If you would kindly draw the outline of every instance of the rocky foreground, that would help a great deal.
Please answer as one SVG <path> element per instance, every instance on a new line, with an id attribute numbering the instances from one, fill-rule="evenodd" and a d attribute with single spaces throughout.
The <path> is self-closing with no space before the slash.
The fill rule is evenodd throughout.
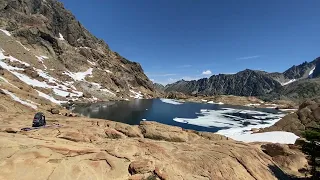
<path id="1" fill-rule="evenodd" d="M 218 134 L 190 131 L 177 127 L 169 126 L 153 122 L 143 122 L 138 127 L 105 120 L 91 119 L 80 117 L 66 117 L 59 115 L 47 115 L 47 121 L 48 127 L 29 131 L 21 131 L 21 128 L 30 127 L 33 116 L 29 113 L 3 113 L 0 117 L 0 179 L 89 179 L 172 179 L 176 180 L 183 179 L 240 179 L 247 180 L 254 179 L 258 180 L 281 179 L 289 179 L 287 174 L 296 175 L 302 175 L 297 171 L 306 168 L 306 160 L 303 154 L 298 151 L 297 147 L 277 144 L 264 144 L 260 143 L 248 144 L 232 140 Z"/>

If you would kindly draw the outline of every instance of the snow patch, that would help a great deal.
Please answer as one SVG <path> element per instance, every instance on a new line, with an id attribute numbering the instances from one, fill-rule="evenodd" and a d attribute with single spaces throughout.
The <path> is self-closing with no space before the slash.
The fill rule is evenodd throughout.
<path id="1" fill-rule="evenodd" d="M 107 89 L 100 89 L 101 91 L 110 93 L 111 95 L 116 96 L 116 94 L 111 91 Z"/>
<path id="2" fill-rule="evenodd" d="M 296 81 L 296 79 L 292 79 L 292 80 L 287 81 L 289 82 L 281 83 L 282 87 L 283 86 L 290 84 Z"/>
<path id="3" fill-rule="evenodd" d="M 22 81 L 27 84 L 34 87 L 38 87 L 50 89 L 53 89 L 54 93 L 60 96 L 66 97 L 70 94 L 71 98 L 72 96 L 76 96 L 78 97 L 83 95 L 83 93 L 81 92 L 76 91 L 76 89 L 72 84 L 60 82 L 60 81 L 54 78 L 44 71 L 39 69 L 33 68 L 39 75 L 40 76 L 47 80 L 48 82 L 58 84 L 54 86 L 46 83 L 47 82 L 42 82 L 35 79 L 33 79 L 26 75 L 16 71 L 14 70 L 25 70 L 21 68 L 16 68 L 9 65 L 2 61 L 2 59 L 7 58 L 11 60 L 9 61 L 17 61 L 21 63 L 29 66 L 29 64 L 23 62 L 13 57 L 8 57 L 3 55 L 2 51 L 0 51 L 0 66 L 6 69 Z M 43 62 L 44 59 L 48 59 L 48 57 L 44 56 L 38 56 L 36 57 L 40 60 L 39 61 Z M 65 84 L 66 84 L 72 88 L 73 88 L 72 92 L 67 92 L 70 88 L 64 85 Z M 78 74 L 75 74 L 76 77 L 78 77 Z"/>
<path id="4" fill-rule="evenodd" d="M 260 106 L 260 104 L 247 104 L 244 106 L 250 106 L 248 107 L 253 106 Z"/>
<path id="5" fill-rule="evenodd" d="M 18 97 L 16 96 L 12 93 L 7 90 L 3 89 L 2 90 L 3 92 L 10 96 L 11 96 L 11 98 L 17 102 L 21 103 L 22 104 L 30 107 L 34 109 L 37 109 L 37 106 L 35 105 L 22 100 Z"/>
<path id="6" fill-rule="evenodd" d="M 30 49 L 24 46 L 20 41 L 15 41 L 18 43 L 22 46 L 25 50 L 30 51 Z"/>
<path id="7" fill-rule="evenodd" d="M 130 92 L 134 95 L 130 95 L 130 97 L 137 99 L 143 99 L 143 96 L 140 91 L 138 92 L 133 91 L 135 90 L 130 90 Z"/>
<path id="8" fill-rule="evenodd" d="M 2 29 L 0 29 L 0 31 L 1 31 L 7 35 L 7 36 L 11 36 L 10 32 L 6 30 Z"/>
<path id="9" fill-rule="evenodd" d="M 178 100 L 171 99 L 167 99 L 161 98 L 160 100 L 164 103 L 172 104 L 175 105 L 179 105 L 183 104 L 183 103 L 176 101 Z"/>
<path id="10" fill-rule="evenodd" d="M 110 73 L 114 73 L 109 70 L 105 70 L 105 72 Z"/>
<path id="11" fill-rule="evenodd" d="M 42 106 L 40 105 L 42 104 L 36 103 L 28 99 L 26 99 L 26 101 L 32 104 L 39 106 Z"/>
<path id="12" fill-rule="evenodd" d="M 311 70 L 309 73 L 309 78 L 312 78 L 313 76 L 314 71 L 316 67 L 315 67 L 312 69 Z"/>
<path id="13" fill-rule="evenodd" d="M 273 143 L 290 144 L 294 144 L 295 142 L 299 137 L 294 134 L 290 132 L 278 131 L 269 132 L 259 133 L 253 133 L 255 134 L 249 133 L 242 133 L 238 131 L 230 131 L 226 133 L 225 130 L 222 130 L 217 133 L 218 134 L 224 135 L 238 141 L 248 142 L 268 142 Z"/>
<path id="14" fill-rule="evenodd" d="M 207 102 L 210 104 L 214 104 L 223 105 L 225 103 L 219 102 L 218 103 L 211 101 Z"/>
<path id="15" fill-rule="evenodd" d="M 57 39 L 61 40 L 65 40 L 62 34 L 60 32 L 59 34 L 59 38 Z"/>
<path id="16" fill-rule="evenodd" d="M 44 93 L 37 90 L 35 91 L 37 91 L 39 96 L 44 98 L 56 104 L 66 103 L 66 101 L 59 101 L 48 95 Z"/>
<path id="17" fill-rule="evenodd" d="M 86 76 L 91 75 L 92 75 L 93 68 L 89 68 L 87 71 L 83 72 L 76 72 L 78 73 L 68 72 L 70 71 L 62 73 L 65 74 L 69 76 L 73 79 L 77 81 L 81 81 L 85 79 Z"/>
<path id="18" fill-rule="evenodd" d="M 48 59 L 48 57 L 46 56 L 36 56 L 39 62 L 40 61 L 41 62 L 45 69 L 46 71 L 47 69 L 47 68 L 44 63 L 44 59 Z"/>
<path id="19" fill-rule="evenodd" d="M 87 60 L 87 62 L 94 66 L 96 65 L 96 63 L 91 61 Z"/>

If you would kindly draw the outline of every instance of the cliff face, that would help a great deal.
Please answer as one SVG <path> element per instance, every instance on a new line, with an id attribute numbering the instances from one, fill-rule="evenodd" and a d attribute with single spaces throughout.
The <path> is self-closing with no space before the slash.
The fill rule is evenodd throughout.
<path id="1" fill-rule="evenodd" d="M 4 0 L 0 2 L 0 28 L 5 31 L 0 31 L 1 40 L 0 46 L 4 52 L 24 62 L 30 64 L 31 69 L 34 67 L 39 69 L 58 80 L 65 82 L 69 82 L 73 81 L 72 85 L 79 91 L 102 99 L 135 97 L 139 94 L 146 97 L 151 97 L 154 91 L 154 87 L 152 83 L 144 73 L 142 67 L 138 63 L 129 61 L 116 52 L 113 52 L 104 41 L 97 38 L 84 28 L 78 20 L 67 10 L 63 7 L 62 3 L 55 0 Z M 72 73 L 76 75 L 86 71 L 92 73 L 84 78 L 75 78 L 67 75 Z M 39 66 L 39 57 L 45 57 L 43 61 L 43 66 Z M 7 30 L 12 35 L 9 37 L 4 37 Z M 19 56 L 19 54 L 24 54 L 24 56 Z"/>

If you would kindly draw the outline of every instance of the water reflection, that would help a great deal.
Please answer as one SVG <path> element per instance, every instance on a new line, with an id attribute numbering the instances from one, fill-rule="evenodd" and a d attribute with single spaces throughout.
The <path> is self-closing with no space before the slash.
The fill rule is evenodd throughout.
<path id="1" fill-rule="evenodd" d="M 119 122 L 127 123 L 132 125 L 139 124 L 142 119 L 145 119 L 146 115 L 148 109 L 152 109 L 152 105 L 153 105 L 152 101 L 137 99 L 131 101 L 106 102 L 105 102 L 90 104 L 85 104 L 77 105 L 73 110 L 73 111 L 85 116 L 92 118 L 99 118 L 113 120 Z"/>

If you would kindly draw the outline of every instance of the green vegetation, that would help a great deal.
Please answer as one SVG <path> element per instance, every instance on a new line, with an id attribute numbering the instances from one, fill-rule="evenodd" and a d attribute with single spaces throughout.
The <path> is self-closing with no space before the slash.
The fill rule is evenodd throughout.
<path id="1" fill-rule="evenodd" d="M 303 147 L 303 152 L 308 155 L 309 161 L 310 166 L 311 164 L 311 171 L 312 179 L 320 179 L 320 129 L 311 129 L 313 130 L 308 130 L 304 132 L 304 136 L 307 140 L 307 144 L 306 142 Z"/>

